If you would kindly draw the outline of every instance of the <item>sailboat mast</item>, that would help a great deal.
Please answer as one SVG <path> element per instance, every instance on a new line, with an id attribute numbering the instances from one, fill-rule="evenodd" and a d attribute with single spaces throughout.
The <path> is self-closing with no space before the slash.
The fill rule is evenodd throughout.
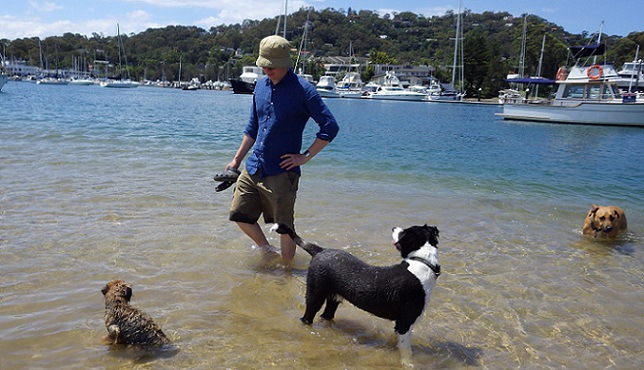
<path id="1" fill-rule="evenodd" d="M 545 51 L 546 34 L 543 35 L 543 36 L 541 49 L 540 54 L 539 62 L 537 70 L 537 77 L 541 77 L 541 71 L 543 59 L 544 49 Z M 535 90 L 535 97 L 538 97 L 539 86 L 537 83 Z"/>
<path id="2" fill-rule="evenodd" d="M 295 65 L 296 67 L 299 66 L 300 60 L 300 58 L 303 58 L 305 56 L 302 54 L 306 53 L 307 49 L 308 28 L 309 24 L 309 19 L 310 11 L 307 15 L 306 24 L 305 22 L 303 37 L 301 41 L 299 50 Z M 304 73 L 304 60 L 302 63 L 302 67 L 300 67 L 300 73 Z"/>
<path id="3" fill-rule="evenodd" d="M 600 24 L 600 26 L 598 38 L 597 45 L 601 44 L 601 40 L 603 31 L 604 21 L 602 20 Z M 593 58 L 593 64 L 597 64 L 597 56 L 596 54 Z"/>
<path id="4" fill-rule="evenodd" d="M 286 25 L 287 5 L 288 1 L 286 0 L 284 0 L 284 14 L 283 33 L 283 37 L 286 38 Z M 275 35 L 278 35 L 280 26 L 281 15 L 278 15 L 278 18 L 275 31 Z"/>
<path id="5" fill-rule="evenodd" d="M 286 38 L 286 29 L 287 23 L 286 18 L 287 20 L 287 14 L 288 0 L 285 0 L 284 3 L 285 3 L 284 8 L 284 14 L 283 31 L 283 38 L 287 39 Z"/>
<path id="6" fill-rule="evenodd" d="M 525 55 L 526 47 L 527 19 L 527 15 L 528 14 L 524 15 L 524 22 L 522 36 L 522 40 L 520 53 L 519 68 L 519 77 L 524 77 L 525 73 Z"/>
<path id="7" fill-rule="evenodd" d="M 455 42 L 453 62 L 453 66 L 451 83 L 452 87 L 456 88 L 455 87 L 456 72 L 458 56 L 459 42 L 460 31 L 461 1 L 459 1 L 459 5 L 457 17 L 456 31 L 455 38 Z"/>
<path id="8" fill-rule="evenodd" d="M 640 65 L 639 69 L 637 64 L 640 48 L 639 44 L 637 46 L 633 67 L 631 74 L 631 79 L 630 77 L 628 92 L 631 93 L 633 92 L 632 85 L 635 78 L 636 69 L 637 67 L 640 71 L 641 69 L 641 60 L 640 63 L 639 61 Z M 639 82 L 639 77 L 638 77 L 636 81 L 636 85 L 637 87 L 637 82 Z M 638 74 L 639 75 L 639 71 Z"/>

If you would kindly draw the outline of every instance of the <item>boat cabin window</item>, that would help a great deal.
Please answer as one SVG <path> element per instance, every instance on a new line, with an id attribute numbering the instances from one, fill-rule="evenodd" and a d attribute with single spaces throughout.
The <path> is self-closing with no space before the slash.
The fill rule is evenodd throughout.
<path id="1" fill-rule="evenodd" d="M 562 97 L 565 98 L 575 98 L 580 99 L 584 97 L 584 85 L 567 85 L 563 93 Z"/>
<path id="2" fill-rule="evenodd" d="M 592 85 L 588 86 L 586 98 L 591 99 L 610 99 L 617 95 L 613 85 L 608 84 L 603 84 L 601 85 Z"/>

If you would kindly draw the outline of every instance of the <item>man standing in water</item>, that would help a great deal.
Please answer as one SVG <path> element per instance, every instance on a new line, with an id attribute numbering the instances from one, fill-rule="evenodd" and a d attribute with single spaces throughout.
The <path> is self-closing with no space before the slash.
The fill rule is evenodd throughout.
<path id="1" fill-rule="evenodd" d="M 256 82 L 249 121 L 245 129 L 242 141 L 233 159 L 226 167 L 237 169 L 250 150 L 250 155 L 237 181 L 230 212 L 229 219 L 237 223 L 243 232 L 251 238 L 258 248 L 268 252 L 273 251 L 258 221 L 262 213 L 266 223 L 282 223 L 294 228 L 294 207 L 301 171 L 300 166 L 306 163 L 321 151 L 337 134 L 339 128 L 334 117 L 322 100 L 314 86 L 293 72 L 289 41 L 279 36 L 268 36 L 261 41 L 256 65 L 263 68 L 266 77 Z M 313 118 L 320 128 L 312 144 L 302 153 L 303 132 L 309 118 Z M 280 235 L 281 256 L 287 263 L 294 258 L 296 245 L 288 235 Z"/>

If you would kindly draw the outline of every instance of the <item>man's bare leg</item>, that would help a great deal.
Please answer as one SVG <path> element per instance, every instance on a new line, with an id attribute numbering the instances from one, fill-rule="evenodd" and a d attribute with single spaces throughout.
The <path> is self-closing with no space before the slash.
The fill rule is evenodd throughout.
<path id="1" fill-rule="evenodd" d="M 296 245 L 289 235 L 283 234 L 280 237 L 280 244 L 282 257 L 285 262 L 289 262 L 294 258 L 296 250 Z"/>
<path id="2" fill-rule="evenodd" d="M 256 245 L 265 252 L 272 252 L 271 247 L 261 227 L 258 223 L 250 224 L 249 223 L 237 222 L 240 228 L 247 236 L 251 238 Z M 280 244 L 282 257 L 285 262 L 289 262 L 294 258 L 296 247 L 295 242 L 287 235 L 280 235 Z"/>
<path id="3" fill-rule="evenodd" d="M 240 228 L 246 235 L 252 239 L 256 246 L 263 249 L 269 247 L 270 245 L 261 227 L 257 222 L 253 224 L 246 223 L 242 222 L 236 222 Z"/>

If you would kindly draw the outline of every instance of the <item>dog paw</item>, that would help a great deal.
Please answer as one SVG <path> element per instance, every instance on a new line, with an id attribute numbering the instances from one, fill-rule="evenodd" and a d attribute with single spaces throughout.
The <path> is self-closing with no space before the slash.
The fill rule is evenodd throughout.
<path id="1" fill-rule="evenodd" d="M 312 320 L 309 320 L 304 317 L 302 317 L 301 316 L 300 321 L 307 325 L 312 325 Z"/>

